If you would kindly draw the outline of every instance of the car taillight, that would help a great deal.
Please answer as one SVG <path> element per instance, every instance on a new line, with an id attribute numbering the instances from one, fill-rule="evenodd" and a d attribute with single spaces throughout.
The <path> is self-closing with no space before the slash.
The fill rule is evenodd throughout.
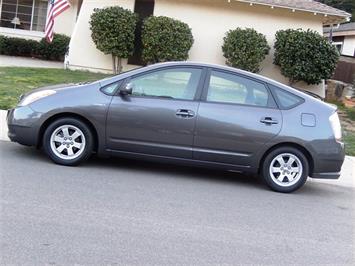
<path id="1" fill-rule="evenodd" d="M 341 141 L 342 137 L 342 133 L 341 126 L 338 114 L 339 113 L 335 112 L 329 118 L 330 123 L 333 131 L 334 136 L 337 141 Z"/>

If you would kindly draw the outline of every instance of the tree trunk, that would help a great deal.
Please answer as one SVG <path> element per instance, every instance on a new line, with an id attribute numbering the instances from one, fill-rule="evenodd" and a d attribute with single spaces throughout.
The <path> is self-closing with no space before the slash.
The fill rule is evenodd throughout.
<path id="1" fill-rule="evenodd" d="M 112 68 L 113 66 L 112 71 L 113 69 L 113 74 L 117 74 L 116 58 L 116 57 L 117 56 L 112 55 Z"/>
<path id="2" fill-rule="evenodd" d="M 122 71 L 122 59 L 121 58 L 117 58 L 117 70 L 119 71 L 116 71 L 120 74 Z"/>
<path id="3" fill-rule="evenodd" d="M 292 87 L 293 87 L 293 85 L 298 81 L 292 80 L 294 79 L 289 79 L 289 86 Z"/>

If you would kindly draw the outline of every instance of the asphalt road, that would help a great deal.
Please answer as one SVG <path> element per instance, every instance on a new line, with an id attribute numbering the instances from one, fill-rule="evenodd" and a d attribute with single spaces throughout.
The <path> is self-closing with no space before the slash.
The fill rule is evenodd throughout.
<path id="1" fill-rule="evenodd" d="M 355 258 L 355 193 L 355 189 L 310 182 L 301 190 L 293 194 L 279 194 L 270 191 L 255 178 L 216 171 L 146 163 L 117 159 L 92 159 L 83 166 L 73 168 L 54 165 L 39 151 L 8 142 L 0 142 L 1 204 L 0 222 L 1 228 L 1 265 L 60 265 L 77 264 L 86 265 L 157 264 L 161 265 L 176 264 L 206 265 L 211 264 L 303 264 L 355 264 Z"/>

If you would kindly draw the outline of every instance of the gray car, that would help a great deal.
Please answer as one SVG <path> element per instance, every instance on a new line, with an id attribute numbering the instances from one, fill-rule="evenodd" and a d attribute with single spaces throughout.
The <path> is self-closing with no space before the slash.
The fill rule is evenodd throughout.
<path id="1" fill-rule="evenodd" d="M 145 67 L 92 83 L 59 85 L 39 89 L 22 96 L 17 107 L 8 111 L 9 137 L 12 141 L 31 146 L 42 147 L 51 159 L 56 163 L 69 166 L 77 165 L 86 160 L 94 153 L 100 156 L 117 156 L 196 166 L 219 168 L 228 171 L 261 175 L 269 187 L 278 192 L 291 192 L 301 187 L 309 177 L 315 178 L 338 179 L 344 159 L 344 145 L 341 141 L 341 128 L 336 108 L 313 97 L 277 82 L 258 75 L 228 67 L 198 63 L 180 62 L 171 62 Z"/>

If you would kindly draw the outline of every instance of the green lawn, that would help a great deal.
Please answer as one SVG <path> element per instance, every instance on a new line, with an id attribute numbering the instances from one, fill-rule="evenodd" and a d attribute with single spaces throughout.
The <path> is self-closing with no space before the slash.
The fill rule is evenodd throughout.
<path id="1" fill-rule="evenodd" d="M 10 67 L 0 67 L 0 109 L 7 109 L 16 106 L 19 96 L 24 93 L 30 91 L 39 87 L 56 84 L 71 83 L 99 80 L 108 76 L 104 74 L 99 74 L 81 71 L 73 71 L 61 69 L 48 69 L 32 68 Z"/>
<path id="2" fill-rule="evenodd" d="M 351 156 L 355 156 L 355 133 L 353 132 L 345 132 L 343 138 L 346 145 L 346 154 Z"/>

